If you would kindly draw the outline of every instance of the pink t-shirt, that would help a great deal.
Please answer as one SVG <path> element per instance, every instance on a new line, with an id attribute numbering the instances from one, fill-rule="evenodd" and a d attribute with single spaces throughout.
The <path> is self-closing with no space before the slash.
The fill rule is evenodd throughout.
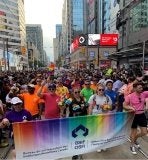
<path id="1" fill-rule="evenodd" d="M 144 106 L 146 98 L 148 98 L 148 91 L 146 91 L 142 92 L 139 96 L 136 92 L 134 92 L 131 94 L 125 97 L 125 100 L 126 104 L 130 105 L 131 107 L 135 108 L 136 114 L 140 114 L 144 112 Z"/>
<path id="2" fill-rule="evenodd" d="M 58 105 L 58 103 L 60 99 L 61 98 L 57 95 L 56 94 L 52 95 L 49 93 L 43 93 L 42 96 L 43 94 L 43 98 L 45 101 L 45 119 L 47 119 L 60 118 L 60 109 Z"/>

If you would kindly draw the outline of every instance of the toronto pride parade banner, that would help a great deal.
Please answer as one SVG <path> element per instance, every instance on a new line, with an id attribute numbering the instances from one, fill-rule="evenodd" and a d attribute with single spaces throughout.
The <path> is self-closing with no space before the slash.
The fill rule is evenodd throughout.
<path id="1" fill-rule="evenodd" d="M 131 125 L 133 119 L 134 113 L 130 112 L 119 112 L 115 113 L 111 113 L 87 116 L 75 117 L 69 118 L 65 118 L 49 120 L 31 121 L 33 122 L 15 123 L 13 125 L 14 135 L 16 154 L 16 160 L 25 159 L 29 160 L 34 159 L 54 159 L 67 157 L 75 155 L 82 154 L 95 151 L 98 149 L 109 148 L 115 146 L 120 145 L 127 141 L 127 137 L 128 137 Z"/>

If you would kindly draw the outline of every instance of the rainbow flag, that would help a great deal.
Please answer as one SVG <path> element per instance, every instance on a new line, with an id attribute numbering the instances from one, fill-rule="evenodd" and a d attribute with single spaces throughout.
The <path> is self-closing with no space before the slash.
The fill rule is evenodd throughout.
<path id="1" fill-rule="evenodd" d="M 23 123 L 13 123 L 14 136 L 16 152 L 16 156 L 17 160 L 22 159 L 28 160 L 33 159 L 53 159 L 62 158 L 84 153 L 95 151 L 98 149 L 109 148 L 115 146 L 120 145 L 127 141 L 127 137 L 129 133 L 134 113 L 128 112 L 120 112 L 116 113 L 112 113 L 102 114 L 91 116 L 83 116 L 79 117 L 65 118 L 49 120 L 34 121 Z"/>

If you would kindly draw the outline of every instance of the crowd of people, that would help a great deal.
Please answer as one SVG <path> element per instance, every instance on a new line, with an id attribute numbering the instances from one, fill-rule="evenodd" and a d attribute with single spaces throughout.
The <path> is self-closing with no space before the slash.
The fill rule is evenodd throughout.
<path id="1" fill-rule="evenodd" d="M 146 116 L 144 113 L 148 108 L 148 77 L 144 76 L 140 72 L 136 74 L 123 68 L 124 69 L 120 69 L 100 70 L 99 69 L 93 70 L 84 69 L 78 70 L 71 69 L 67 70 L 57 70 L 53 75 L 47 70 L 28 71 L 16 72 L 1 72 L 0 75 L 0 147 L 6 147 L 8 144 L 8 142 L 4 141 L 5 138 L 3 134 L 6 128 L 10 128 L 12 134 L 12 123 L 24 121 L 48 119 L 58 118 L 79 116 L 90 115 L 95 115 L 100 113 L 117 112 L 121 112 L 124 110 L 130 111 L 134 111 L 135 113 L 134 121 L 133 121 L 130 138 L 131 138 L 131 145 L 130 149 L 133 154 L 137 154 L 135 146 L 139 146 L 137 139 L 142 136 L 147 134 L 147 123 Z M 137 132 L 137 127 L 140 127 L 141 133 Z M 72 158 L 77 159 L 77 155 Z"/>

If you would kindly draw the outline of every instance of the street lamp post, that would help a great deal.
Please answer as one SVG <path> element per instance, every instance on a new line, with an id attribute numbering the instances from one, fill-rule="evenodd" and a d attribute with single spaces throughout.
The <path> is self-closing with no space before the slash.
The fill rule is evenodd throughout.
<path id="1" fill-rule="evenodd" d="M 7 62 L 8 72 L 10 70 L 9 61 L 9 55 L 8 51 L 9 53 L 8 48 L 8 38 L 6 38 L 6 45 L 7 57 Z"/>

